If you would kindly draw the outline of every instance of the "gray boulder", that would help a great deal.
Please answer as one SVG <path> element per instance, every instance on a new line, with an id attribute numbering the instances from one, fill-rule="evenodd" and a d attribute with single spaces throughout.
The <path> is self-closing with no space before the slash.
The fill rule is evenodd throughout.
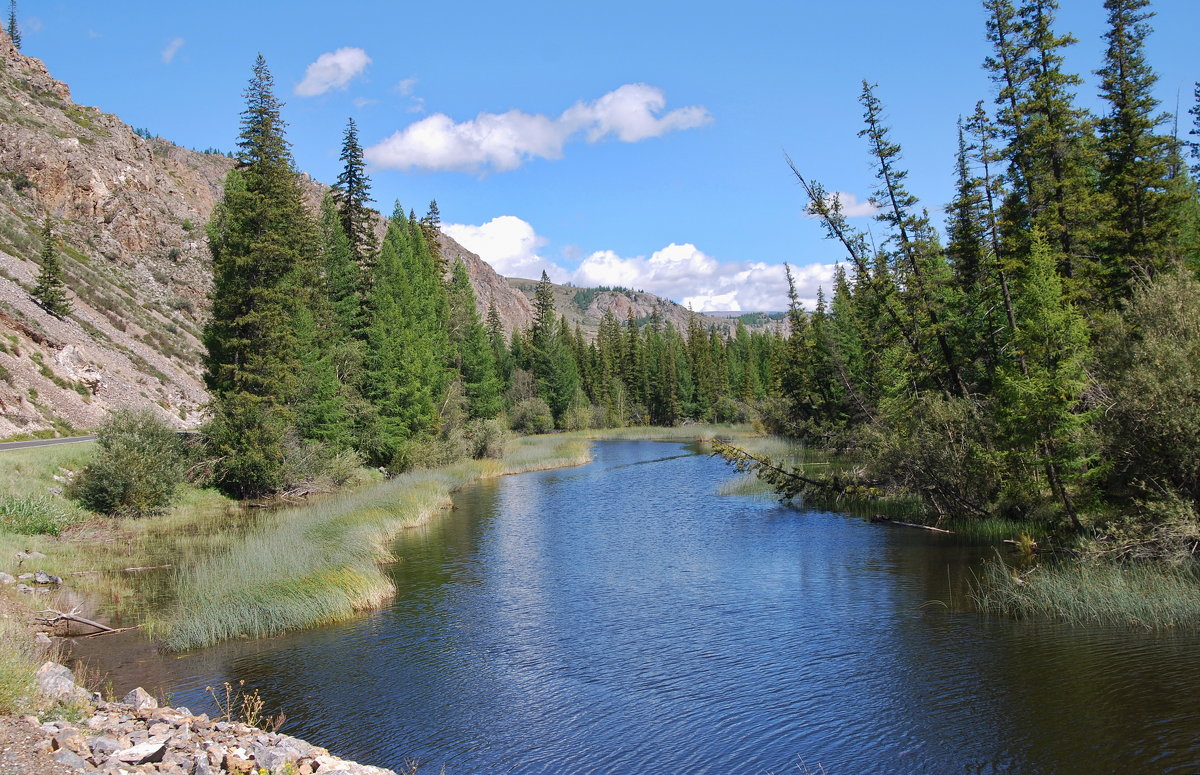
<path id="1" fill-rule="evenodd" d="M 34 581 L 38 584 L 46 584 L 61 585 L 63 581 L 61 577 L 52 574 L 40 569 L 34 572 Z"/>
<path id="2" fill-rule="evenodd" d="M 124 704 L 132 706 L 139 711 L 143 711 L 158 708 L 158 701 L 141 687 L 138 687 L 127 694 L 123 700 Z"/>
<path id="3" fill-rule="evenodd" d="M 54 699 L 75 699 L 86 700 L 90 697 L 87 691 L 75 683 L 73 673 L 63 665 L 48 660 L 37 670 L 36 679 L 39 693 Z"/>

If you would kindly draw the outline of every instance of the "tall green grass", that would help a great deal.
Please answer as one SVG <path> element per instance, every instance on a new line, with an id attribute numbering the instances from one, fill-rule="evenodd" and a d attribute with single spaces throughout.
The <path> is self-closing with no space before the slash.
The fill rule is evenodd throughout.
<path id="1" fill-rule="evenodd" d="M 1200 575 L 1195 566 L 1176 568 L 1152 564 L 1119 565 L 1103 562 L 1068 562 L 1040 565 L 1033 572 L 1017 573 L 999 559 L 986 563 L 971 595 L 981 611 L 1019 618 L 1049 618 L 1073 624 L 1122 626 L 1141 629 L 1200 628 Z"/>
<path id="2" fill-rule="evenodd" d="M 9 614 L 0 619 L 0 714 L 12 714 L 24 710 L 32 691 L 36 671 L 40 663 L 39 656 L 33 646 L 34 641 L 31 635 L 22 624 Z"/>
<path id="3" fill-rule="evenodd" d="M 62 499 L 52 499 L 48 497 L 0 494 L 0 531 L 22 535 L 43 535 L 58 536 L 66 529 L 85 520 L 86 514 Z"/>
<path id="4" fill-rule="evenodd" d="M 716 437 L 744 439 L 757 435 L 751 426 L 743 424 L 688 424 L 668 427 L 654 426 L 632 426 L 619 428 L 578 431 L 563 435 L 595 439 L 622 440 L 676 441 L 694 441 Z"/>
<path id="5" fill-rule="evenodd" d="M 503 460 L 463 461 L 443 468 L 410 472 L 383 483 L 303 508 L 279 510 L 250 530 L 231 550 L 182 571 L 175 581 L 178 591 L 175 608 L 166 617 L 148 622 L 150 631 L 172 650 L 191 649 L 242 636 L 256 638 L 342 620 L 382 604 L 395 591 L 380 565 L 390 560 L 390 546 L 401 529 L 421 523 L 450 505 L 450 493 L 477 479 L 584 463 L 589 459 L 587 440 L 566 435 L 522 439 Z"/>

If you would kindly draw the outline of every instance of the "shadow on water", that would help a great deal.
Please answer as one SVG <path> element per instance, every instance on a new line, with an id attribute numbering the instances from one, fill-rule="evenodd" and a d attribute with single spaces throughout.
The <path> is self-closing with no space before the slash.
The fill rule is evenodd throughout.
<path id="1" fill-rule="evenodd" d="M 173 701 L 201 710 L 209 706 L 204 686 L 241 678 L 292 719 L 285 730 L 367 763 L 395 767 L 414 756 L 450 773 L 794 772 L 800 759 L 831 773 L 1189 772 L 1200 762 L 1200 638 L 987 619 L 962 608 L 971 569 L 989 549 L 925 533 L 881 526 L 834 512 L 788 508 L 766 500 L 713 494 L 729 472 L 723 463 L 677 443 L 668 456 L 659 442 L 604 442 L 591 465 L 482 482 L 456 494 L 454 512 L 401 536 L 390 571 L 400 592 L 389 607 L 353 622 L 262 641 L 235 643 L 176 658 L 131 649 L 113 672 L 117 693 L 137 683 L 170 689 Z M 117 666 L 123 647 L 115 635 L 95 659 Z"/>

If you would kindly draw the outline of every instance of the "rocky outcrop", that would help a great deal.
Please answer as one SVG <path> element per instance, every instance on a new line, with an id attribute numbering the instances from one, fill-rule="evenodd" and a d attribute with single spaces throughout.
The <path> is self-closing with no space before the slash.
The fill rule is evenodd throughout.
<path id="1" fill-rule="evenodd" d="M 460 260 L 466 268 L 476 295 L 476 305 L 481 317 L 485 320 L 490 306 L 494 304 L 506 330 L 527 329 L 533 321 L 533 306 L 529 296 L 510 285 L 509 281 L 495 272 L 488 263 L 442 232 L 439 236 L 439 249 L 450 266 Z"/>
<path id="2" fill-rule="evenodd" d="M 222 180 L 234 162 L 222 155 L 193 152 L 157 139 L 144 139 L 113 115 L 72 103 L 68 86 L 53 79 L 39 60 L 23 56 L 0 34 L 0 212 L 0 436 L 93 426 L 117 406 L 150 407 L 177 427 L 196 425 L 206 396 L 200 377 L 200 327 L 210 276 L 202 229 L 221 191 Z M 63 321 L 46 314 L 29 296 L 38 268 L 34 260 L 41 248 L 40 226 L 47 217 L 52 223 L 75 312 Z"/>
<path id="3" fill-rule="evenodd" d="M 193 715 L 188 708 L 159 707 L 156 699 L 140 688 L 133 690 L 120 703 L 80 699 L 88 694 L 72 682 L 67 668 L 48 661 L 38 675 L 54 676 L 53 698 L 78 702 L 83 722 L 52 721 L 44 723 L 30 715 L 24 721 L 42 737 L 34 746 L 52 753 L 55 762 L 78 771 L 106 773 L 161 773 L 165 775 L 244 775 L 248 773 L 291 773 L 295 775 L 395 775 L 394 771 L 335 758 L 325 749 L 293 737 L 228 720 L 213 720 L 206 714 Z"/>

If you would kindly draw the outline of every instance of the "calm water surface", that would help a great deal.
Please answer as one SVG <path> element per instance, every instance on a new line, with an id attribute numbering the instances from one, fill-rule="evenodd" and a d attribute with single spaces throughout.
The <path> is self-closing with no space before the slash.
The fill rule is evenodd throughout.
<path id="1" fill-rule="evenodd" d="M 792 509 L 767 500 L 714 495 L 728 467 L 684 444 L 605 442 L 595 446 L 595 462 L 584 467 L 504 478 L 470 487 L 455 498 L 456 511 L 400 539 L 391 571 L 400 592 L 391 607 L 350 623 L 258 642 L 230 644 L 183 657 L 158 658 L 144 645 L 115 637 L 93 641 L 120 691 L 137 684 L 169 690 L 173 703 L 211 710 L 204 686 L 242 678 L 290 717 L 284 730 L 366 763 L 399 768 L 409 758 L 455 773 L 791 773 L 820 764 L 829 775 L 872 773 L 1075 773 L 1200 771 L 1200 638 L 989 619 L 958 609 L 972 565 L 988 551 L 925 533 L 879 526 L 839 514 Z"/>

